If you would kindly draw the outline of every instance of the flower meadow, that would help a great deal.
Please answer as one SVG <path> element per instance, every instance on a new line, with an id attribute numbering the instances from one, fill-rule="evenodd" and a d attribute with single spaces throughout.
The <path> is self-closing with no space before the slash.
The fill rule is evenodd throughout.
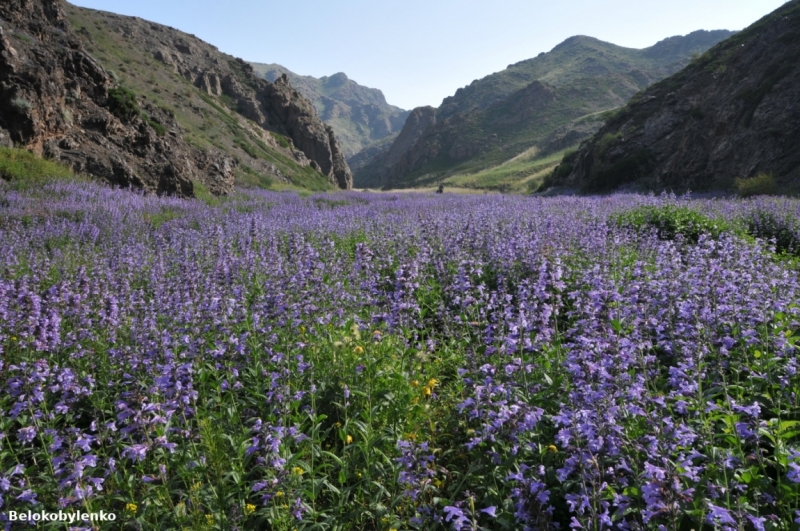
<path id="1" fill-rule="evenodd" d="M 74 523 L 71 529 L 280 530 L 795 530 L 800 522 L 800 383 L 795 343 L 800 335 L 797 247 L 800 202 L 786 199 L 711 200 L 633 195 L 546 198 L 345 193 L 312 197 L 244 190 L 215 204 L 141 195 L 87 184 L 54 183 L 31 191 L 0 190 L 0 524 L 22 530 L 29 523 L 8 521 L 10 511 L 114 512 L 115 522 Z M 42 529 L 66 529 L 65 523 L 40 522 Z"/>

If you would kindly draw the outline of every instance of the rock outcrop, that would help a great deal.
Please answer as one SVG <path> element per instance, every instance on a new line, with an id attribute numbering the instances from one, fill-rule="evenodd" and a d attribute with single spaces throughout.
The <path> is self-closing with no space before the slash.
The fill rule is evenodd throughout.
<path id="1" fill-rule="evenodd" d="M 113 77 L 86 52 L 78 38 L 72 33 L 59 0 L 5 0 L 0 7 L 0 126 L 10 141 L 43 156 L 67 163 L 79 172 L 101 178 L 116 185 L 139 187 L 151 192 L 189 196 L 193 194 L 193 181 L 204 182 L 214 193 L 225 194 L 233 188 L 235 161 L 218 152 L 202 152 L 185 143 L 173 118 L 161 109 L 149 104 L 141 105 L 119 90 Z M 118 105 L 123 99 L 130 107 Z"/>
<path id="2" fill-rule="evenodd" d="M 319 78 L 299 75 L 278 64 L 250 63 L 258 75 L 274 82 L 286 74 L 292 86 L 312 102 L 321 119 L 333 128 L 342 150 L 349 163 L 352 157 L 386 137 L 400 131 L 409 112 L 387 103 L 383 94 L 380 90 L 360 85 L 341 72 L 333 75 Z"/>
<path id="3" fill-rule="evenodd" d="M 556 184 L 580 188 L 587 192 L 609 191 L 624 186 L 655 190 L 694 191 L 729 189 L 737 177 L 748 177 L 763 173 L 771 174 L 785 187 L 797 188 L 800 183 L 800 0 L 793 0 L 738 34 L 714 47 L 680 72 L 654 85 L 637 96 L 575 154 L 565 159 L 556 174 L 563 177 Z"/>
<path id="4" fill-rule="evenodd" d="M 389 188 L 393 187 L 395 174 L 405 170 L 410 165 L 419 162 L 415 160 L 407 160 L 412 147 L 418 142 L 423 135 L 433 130 L 437 120 L 437 113 L 436 108 L 429 106 L 415 108 L 411 111 L 402 129 L 390 146 L 375 154 L 372 159 L 359 169 L 359 187 L 378 187 Z M 425 151 L 422 156 L 430 156 L 430 152 Z"/>
<path id="5" fill-rule="evenodd" d="M 213 135 L 205 142 L 187 143 L 186 131 L 167 104 L 156 80 L 136 79 L 136 83 L 120 85 L 117 74 L 107 69 L 91 56 L 85 47 L 100 47 L 86 26 L 71 30 L 63 0 L 4 0 L 0 5 L 0 143 L 10 141 L 46 157 L 66 162 L 79 172 L 95 176 L 117 185 L 139 187 L 151 192 L 192 196 L 195 182 L 202 183 L 214 194 L 230 193 L 241 158 Z M 226 124 L 226 134 L 237 137 L 234 145 L 252 155 L 264 156 L 251 165 L 281 177 L 273 161 L 299 168 L 316 169 L 334 186 L 350 188 L 352 176 L 333 132 L 318 117 L 312 105 L 286 82 L 272 83 L 258 77 L 244 61 L 227 56 L 203 41 L 179 31 L 133 17 L 102 14 L 103 24 L 95 20 L 93 25 L 117 36 L 137 59 L 155 61 L 208 96 L 207 106 Z M 207 120 L 212 119 L 204 109 L 190 103 L 191 110 Z M 128 85 L 148 88 L 133 92 Z M 91 12 L 71 5 L 68 9 Z M 230 112 L 221 107 L 230 103 Z"/>

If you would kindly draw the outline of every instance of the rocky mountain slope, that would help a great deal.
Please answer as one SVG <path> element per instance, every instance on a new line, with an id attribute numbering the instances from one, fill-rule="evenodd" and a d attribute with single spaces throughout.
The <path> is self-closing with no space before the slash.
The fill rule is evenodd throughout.
<path id="1" fill-rule="evenodd" d="M 575 143 L 596 130 L 602 124 L 597 118 L 598 113 L 624 105 L 634 94 L 685 66 L 693 53 L 700 53 L 732 34 L 726 31 L 698 31 L 686 36 L 667 39 L 643 50 L 625 48 L 584 36 L 573 37 L 535 58 L 517 63 L 500 72 L 475 81 L 444 100 L 435 113 L 435 123 L 426 128 L 395 162 L 387 161 L 388 152 L 378 156 L 358 171 L 355 177 L 357 186 L 380 184 L 387 188 L 427 185 L 439 182 L 456 173 L 472 173 L 501 164 L 533 148 L 562 145 L 566 136 Z M 560 136 L 556 138 L 550 136 L 557 130 Z"/>
<path id="2" fill-rule="evenodd" d="M 609 191 L 625 185 L 651 189 L 692 190 L 729 189 L 735 178 L 754 176 L 761 173 L 772 174 L 785 189 L 800 187 L 800 0 L 793 0 L 745 30 L 715 46 L 678 73 L 654 85 L 636 97 L 575 154 L 565 158 L 555 175 L 556 184 L 578 187 L 587 192 Z"/>
<path id="3" fill-rule="evenodd" d="M 298 185 L 350 187 L 351 176 L 331 129 L 320 121 L 311 103 L 294 90 L 285 78 L 275 84 L 258 78 L 246 64 L 220 53 L 214 47 L 182 32 L 135 18 L 77 8 L 58 0 L 3 0 L 0 9 L 0 142 L 12 143 L 67 164 L 78 172 L 101 178 L 117 185 L 140 187 L 153 192 L 190 196 L 199 182 L 216 194 L 230 193 L 237 177 L 256 181 L 295 180 Z M 210 134 L 198 133 L 205 123 Z"/>
<path id="4" fill-rule="evenodd" d="M 312 102 L 322 120 L 332 127 L 348 161 L 355 155 L 372 144 L 400 131 L 409 112 L 387 103 L 383 94 L 380 90 L 363 86 L 348 78 L 343 72 L 320 78 L 299 75 L 278 64 L 250 63 L 256 73 L 270 81 L 275 81 L 283 75 L 287 76 L 292 86 Z"/>

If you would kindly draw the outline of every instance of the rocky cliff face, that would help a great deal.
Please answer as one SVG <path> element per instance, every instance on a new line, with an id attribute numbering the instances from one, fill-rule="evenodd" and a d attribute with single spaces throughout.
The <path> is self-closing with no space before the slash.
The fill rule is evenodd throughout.
<path id="1" fill-rule="evenodd" d="M 168 134 L 159 135 L 133 108 L 120 108 L 115 97 L 124 99 L 125 93 L 117 92 L 114 78 L 88 54 L 69 27 L 60 0 L 4 0 L 0 9 L 0 133 L 14 143 L 50 158 L 66 162 L 79 172 L 102 178 L 116 185 L 140 187 L 150 191 L 188 196 L 193 193 L 193 181 L 203 182 L 217 193 L 227 193 L 232 187 L 235 162 L 219 153 L 197 151 L 181 140 L 174 120 L 163 111 L 146 104 L 141 109 L 161 125 Z"/>
<path id="2" fill-rule="evenodd" d="M 420 162 L 412 159 L 408 160 L 411 149 L 425 133 L 432 131 L 437 119 L 437 113 L 436 108 L 429 106 L 415 108 L 411 111 L 401 131 L 392 143 L 372 158 L 366 165 L 360 168 L 358 173 L 359 177 L 358 186 L 363 187 L 375 187 L 392 188 L 394 183 L 394 176 L 397 172 L 404 171 L 408 166 Z M 420 156 L 430 156 L 430 152 L 419 153 Z M 417 151 L 411 154 L 418 155 Z"/>
<path id="3" fill-rule="evenodd" d="M 274 83 L 258 76 L 251 65 L 239 59 L 234 59 L 221 53 L 214 47 L 191 35 L 187 35 L 168 28 L 129 17 L 117 17 L 114 21 L 126 38 L 205 92 L 209 95 L 230 98 L 233 109 L 262 128 L 287 136 L 300 151 L 334 184 L 345 189 L 352 187 L 352 177 L 337 139 L 331 128 L 321 121 L 312 103 L 293 88 L 286 75 L 278 77 Z"/>
<path id="4" fill-rule="evenodd" d="M 240 158 L 219 141 L 212 145 L 186 141 L 186 130 L 178 121 L 175 110 L 164 104 L 151 69 L 150 80 L 132 79 L 153 90 L 147 94 L 130 90 L 131 82 L 121 86 L 116 73 L 106 69 L 85 50 L 88 44 L 96 49 L 115 44 L 109 41 L 95 42 L 85 26 L 74 31 L 67 20 L 66 5 L 60 0 L 4 0 L 0 9 L 0 135 L 39 154 L 68 163 L 78 172 L 100 177 L 116 185 L 140 187 L 152 192 L 192 196 L 195 182 L 203 183 L 216 195 L 231 192 Z M 320 121 L 311 104 L 285 82 L 274 84 L 258 78 L 244 62 L 237 62 L 196 38 L 140 19 L 106 14 L 103 29 L 113 31 L 137 57 L 150 57 L 206 95 L 224 98 L 236 107 L 233 114 L 220 109 L 230 131 L 240 134 L 239 144 L 244 145 L 245 133 L 258 140 L 268 156 L 280 157 L 282 153 L 322 172 L 330 182 L 346 189 L 353 179 L 331 130 Z M 286 135 L 294 145 L 283 146 L 266 131 Z M 201 116 L 209 117 L 192 104 Z"/>
<path id="5" fill-rule="evenodd" d="M 636 97 L 574 155 L 565 159 L 556 174 L 563 177 L 557 184 L 579 187 L 586 192 L 605 191 L 632 185 L 648 189 L 695 190 L 728 189 L 735 178 L 770 173 L 787 187 L 800 185 L 800 0 L 793 0 L 740 33 L 716 46 L 679 73 L 656 84 Z"/>
<path id="6" fill-rule="evenodd" d="M 286 74 L 292 86 L 311 101 L 322 120 L 332 127 L 348 161 L 359 152 L 386 137 L 400 131 L 409 112 L 388 104 L 383 94 L 380 90 L 363 86 L 348 78 L 343 72 L 320 78 L 299 75 L 278 64 L 250 63 L 258 75 L 273 82 Z"/>
<path id="7" fill-rule="evenodd" d="M 606 110 L 624 105 L 634 94 L 679 69 L 687 63 L 692 52 L 704 51 L 732 33 L 725 31 L 699 31 L 683 37 L 674 37 L 642 50 L 624 48 L 584 36 L 573 37 L 535 58 L 511 65 L 505 70 L 475 81 L 444 100 L 436 112 L 437 122 L 417 137 L 416 143 L 408 147 L 393 166 L 379 165 L 380 180 L 364 173 L 375 169 L 376 164 L 370 163 L 357 170 L 356 181 L 360 184 L 367 176 L 392 188 L 434 184 L 456 173 L 473 173 L 498 165 L 534 148 L 543 153 L 557 146 L 568 147 L 567 141 L 577 142 L 597 129 L 599 122 L 591 117 Z"/>

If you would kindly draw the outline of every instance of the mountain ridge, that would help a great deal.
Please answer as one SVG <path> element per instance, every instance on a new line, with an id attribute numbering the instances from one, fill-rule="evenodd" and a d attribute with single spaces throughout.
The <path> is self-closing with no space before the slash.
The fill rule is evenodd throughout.
<path id="1" fill-rule="evenodd" d="M 199 183 L 215 194 L 231 193 L 235 181 L 244 174 L 259 182 L 293 179 L 301 186 L 312 183 L 318 187 L 350 187 L 350 173 L 333 134 L 318 118 L 312 106 L 284 80 L 277 84 L 258 79 L 246 66 L 191 35 L 141 19 L 80 8 L 59 0 L 7 0 L 0 7 L 0 142 L 11 143 L 70 166 L 73 170 L 123 186 L 136 186 L 152 192 L 191 196 Z M 198 122 L 224 124 L 228 134 L 215 139 L 199 132 Z"/>
<path id="2" fill-rule="evenodd" d="M 552 179 L 553 184 L 576 187 L 586 192 L 604 192 L 627 186 L 636 186 L 654 190 L 731 190 L 735 179 L 770 173 L 785 190 L 800 187 L 800 72 L 800 0 L 792 0 L 736 35 L 713 47 L 682 70 L 645 90 L 614 115 L 604 127 L 575 153 L 564 159 Z"/>
<path id="3" fill-rule="evenodd" d="M 474 81 L 443 100 L 436 112 L 436 124 L 426 129 L 395 164 L 386 165 L 386 151 L 358 169 L 354 177 L 356 186 L 410 187 L 432 185 L 457 172 L 470 173 L 496 166 L 544 141 L 557 129 L 577 141 L 594 131 L 570 124 L 602 111 L 622 106 L 636 93 L 680 68 L 690 60 L 689 50 L 702 51 L 733 33 L 725 30 L 705 31 L 700 29 L 685 36 L 671 37 L 642 50 L 626 48 L 585 36 L 573 36 L 547 52 L 511 65 L 504 70 Z"/>
<path id="4" fill-rule="evenodd" d="M 400 131 L 410 111 L 388 104 L 381 90 L 360 85 L 341 72 L 319 78 L 296 74 L 284 66 L 274 63 L 269 64 L 250 62 L 256 73 L 269 81 L 273 81 L 285 74 L 295 88 L 313 103 L 321 119 L 333 128 L 342 146 L 343 153 L 349 159 L 364 149 L 392 134 Z"/>

